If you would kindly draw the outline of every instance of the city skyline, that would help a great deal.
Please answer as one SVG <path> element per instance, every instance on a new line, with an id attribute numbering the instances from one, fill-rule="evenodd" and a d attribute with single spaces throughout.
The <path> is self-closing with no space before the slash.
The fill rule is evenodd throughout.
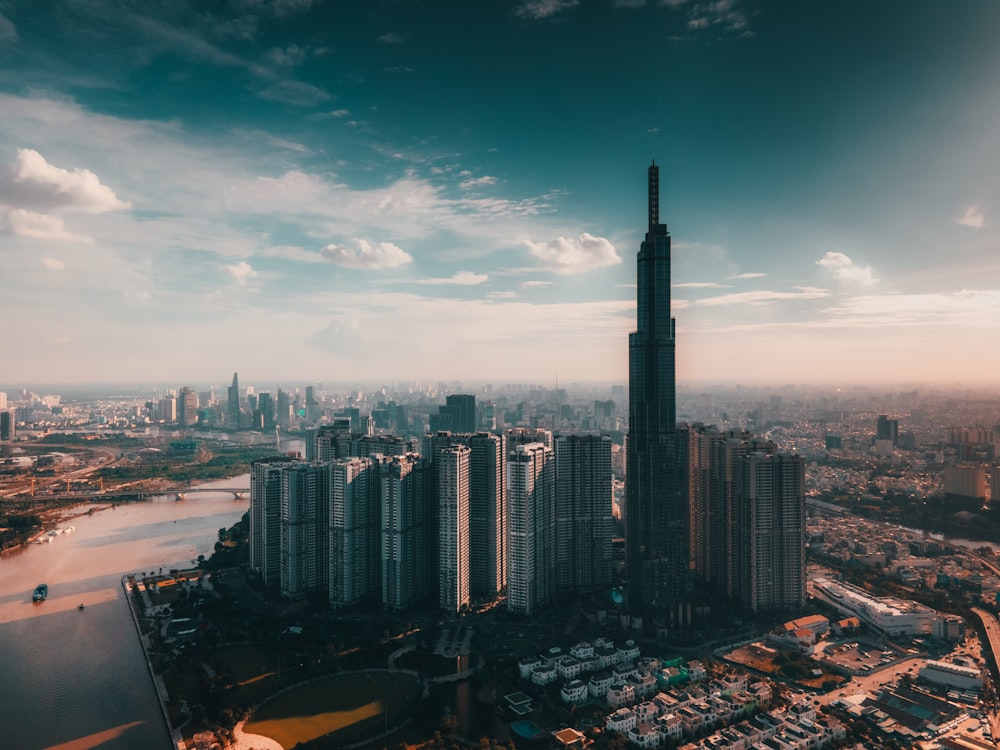
<path id="1" fill-rule="evenodd" d="M 673 314 L 677 321 L 677 382 L 810 383 L 987 383 L 1000 358 L 987 344 L 1000 324 L 995 124 L 1000 116 L 1000 55 L 992 41 L 1000 6 L 979 0 L 952 7 L 930 2 L 843 3 L 831 8 L 742 1 L 543 0 L 478 3 L 465 9 L 441 2 L 348 3 L 231 1 L 210 14 L 197 3 L 121 6 L 117 3 L 0 3 L 0 311 L 14 355 L 5 358 L 3 384 L 137 382 L 166 384 L 225 383 L 235 369 L 256 383 L 439 380 L 538 382 L 627 382 L 627 334 L 636 325 L 634 251 L 641 238 L 642 170 L 653 158 L 661 167 L 661 210 L 673 234 Z"/>

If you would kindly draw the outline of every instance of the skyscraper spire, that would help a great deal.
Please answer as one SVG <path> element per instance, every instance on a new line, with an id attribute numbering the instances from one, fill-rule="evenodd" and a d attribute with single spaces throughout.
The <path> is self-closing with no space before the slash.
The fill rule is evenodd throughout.
<path id="1" fill-rule="evenodd" d="M 659 224 L 659 170 L 655 163 L 654 159 L 648 170 L 648 215 L 649 233 L 655 233 L 655 229 Z"/>

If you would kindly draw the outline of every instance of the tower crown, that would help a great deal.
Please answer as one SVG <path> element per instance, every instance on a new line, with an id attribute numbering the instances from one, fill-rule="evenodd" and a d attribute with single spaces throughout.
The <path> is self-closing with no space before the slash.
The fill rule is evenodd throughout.
<path id="1" fill-rule="evenodd" d="M 654 160 L 648 170 L 648 231 L 650 235 L 662 235 L 667 233 L 666 225 L 659 223 L 659 169 Z"/>

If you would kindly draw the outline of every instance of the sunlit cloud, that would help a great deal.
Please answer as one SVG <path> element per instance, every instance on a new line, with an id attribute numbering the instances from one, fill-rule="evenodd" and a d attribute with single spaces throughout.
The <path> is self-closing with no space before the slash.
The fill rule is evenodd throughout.
<path id="1" fill-rule="evenodd" d="M 461 189 L 466 189 L 483 186 L 495 185 L 497 181 L 495 177 L 489 176 L 484 176 L 482 177 L 469 179 L 462 181 L 459 185 Z"/>
<path id="2" fill-rule="evenodd" d="M 549 281 L 541 280 L 531 280 L 522 282 L 520 286 L 523 288 L 538 288 L 551 286 L 553 282 Z"/>
<path id="3" fill-rule="evenodd" d="M 851 282 L 866 286 L 874 284 L 878 281 L 871 266 L 858 266 L 848 255 L 838 252 L 828 252 L 815 263 L 831 272 L 835 280 Z"/>
<path id="4" fill-rule="evenodd" d="M 0 175 L 0 202 L 16 207 L 44 210 L 63 210 L 87 213 L 100 213 L 131 208 L 131 204 L 118 198 L 112 189 L 102 183 L 96 174 L 87 169 L 75 168 L 71 171 L 52 165 L 38 151 L 22 148 L 17 150 L 15 159 Z"/>
<path id="5" fill-rule="evenodd" d="M 239 286 L 247 286 L 250 280 L 257 277 L 258 273 L 250 264 L 245 261 L 241 261 L 235 264 L 223 266 L 223 270 L 234 279 Z"/>
<path id="6" fill-rule="evenodd" d="M 546 269 L 561 274 L 570 274 L 581 273 L 617 264 L 622 262 L 614 246 L 608 239 L 593 236 L 588 233 L 583 233 L 576 237 L 557 237 L 547 242 L 524 241 L 532 253 Z"/>
<path id="7" fill-rule="evenodd" d="M 678 282 L 672 284 L 672 288 L 727 288 L 727 286 L 716 282 Z"/>
<path id="8" fill-rule="evenodd" d="M 43 240 L 90 243 L 90 238 L 75 235 L 65 229 L 63 220 L 58 217 L 34 212 L 23 209 L 13 209 L 6 216 L 6 230 L 13 235 Z"/>
<path id="9" fill-rule="evenodd" d="M 53 258 L 43 258 L 42 261 L 46 268 L 50 270 L 64 270 L 65 264 L 61 260 Z"/>
<path id="10" fill-rule="evenodd" d="M 746 272 L 734 276 L 731 278 L 738 279 L 748 279 L 761 278 L 766 276 L 767 274 L 761 272 Z"/>
<path id="11" fill-rule="evenodd" d="M 486 274 L 480 274 L 467 271 L 458 271 L 452 277 L 442 278 L 430 278 L 414 280 L 409 283 L 413 283 L 431 285 L 448 285 L 471 286 L 479 285 L 485 283 L 490 277 Z"/>
<path id="12" fill-rule="evenodd" d="M 372 243 L 363 239 L 358 239 L 354 247 L 330 244 L 323 248 L 322 255 L 332 263 L 349 268 L 369 270 L 374 270 L 392 268 L 412 262 L 412 256 L 391 242 Z"/>
<path id="13" fill-rule="evenodd" d="M 961 225 L 978 229 L 985 226 L 984 215 L 980 206 L 975 205 L 967 207 L 961 215 L 954 220 Z"/>

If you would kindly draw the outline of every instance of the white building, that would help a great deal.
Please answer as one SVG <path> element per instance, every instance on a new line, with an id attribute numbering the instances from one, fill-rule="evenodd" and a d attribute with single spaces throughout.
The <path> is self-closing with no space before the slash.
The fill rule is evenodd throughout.
<path id="1" fill-rule="evenodd" d="M 935 610 L 915 602 L 888 597 L 877 598 L 858 588 L 849 584 L 820 577 L 813 580 L 813 590 L 816 597 L 848 616 L 853 615 L 872 628 L 890 637 L 921 635 L 930 635 L 939 615 Z"/>
<path id="2" fill-rule="evenodd" d="M 587 700 L 588 696 L 588 688 L 587 683 L 577 679 L 566 683 L 561 689 L 560 694 L 562 701 L 566 703 L 581 703 Z"/>
<path id="3" fill-rule="evenodd" d="M 942 661 L 929 660 L 921 669 L 919 674 L 922 679 L 963 690 L 980 690 L 983 685 L 982 677 L 979 669 Z"/>

